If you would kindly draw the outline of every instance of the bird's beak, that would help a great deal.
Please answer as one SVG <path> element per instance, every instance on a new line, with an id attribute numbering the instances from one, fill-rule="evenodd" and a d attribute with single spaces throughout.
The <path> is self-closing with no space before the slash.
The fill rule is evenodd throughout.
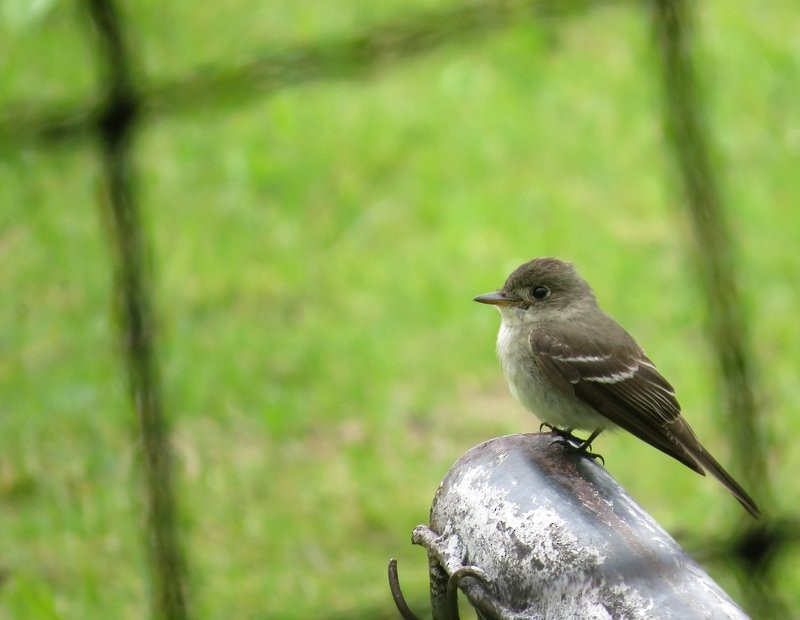
<path id="1" fill-rule="evenodd" d="M 500 306 L 511 305 L 520 301 L 517 297 L 507 295 L 507 294 L 502 291 L 498 291 L 481 295 L 474 298 L 474 301 L 481 303 Z"/>

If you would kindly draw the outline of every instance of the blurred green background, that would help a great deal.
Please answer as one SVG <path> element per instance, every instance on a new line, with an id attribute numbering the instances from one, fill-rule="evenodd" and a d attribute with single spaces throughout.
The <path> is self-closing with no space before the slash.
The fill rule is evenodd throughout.
<path id="1" fill-rule="evenodd" d="M 424 551 L 409 544 L 411 528 L 426 521 L 433 494 L 451 464 L 470 447 L 495 435 L 538 430 L 538 422 L 509 395 L 494 355 L 498 315 L 470 299 L 499 286 L 511 268 L 537 255 L 570 258 L 593 285 L 601 304 L 636 336 L 675 386 L 687 417 L 710 450 L 739 474 L 728 444 L 699 279 L 693 271 L 691 226 L 661 127 L 659 66 L 648 11 L 634 3 L 614 3 L 559 18 L 524 17 L 490 35 L 457 41 L 408 62 L 388 63 L 361 80 L 323 80 L 257 98 L 150 119 L 135 138 L 138 192 L 152 251 L 166 409 L 173 429 L 180 522 L 190 569 L 190 601 L 195 618 L 394 618 L 385 575 L 387 558 L 397 556 L 405 593 L 419 613 L 427 608 L 427 564 Z M 0 618 L 142 618 L 149 612 L 137 421 L 127 397 L 112 306 L 112 263 L 99 209 L 104 191 L 96 146 L 89 140 L 53 147 L 4 143 L 0 162 Z M 793 1 L 709 0 L 698 5 L 697 59 L 726 207 L 736 242 L 737 269 L 752 338 L 775 497 L 769 515 L 796 514 L 800 497 L 797 398 L 800 300 L 798 173 L 800 150 L 800 16 Z M 123 16 L 141 80 L 151 83 L 249 59 L 255 53 L 355 34 L 409 13 L 451 5 L 452 0 L 178 2 L 125 2 Z M 19 100 L 80 102 L 103 89 L 85 12 L 78 2 L 6 0 L 0 6 L 0 109 Z M 627 435 L 600 437 L 607 468 L 669 531 L 699 540 L 719 535 L 747 517 L 726 491 Z M 779 552 L 778 594 L 800 615 L 800 573 L 797 545 Z M 707 568 L 736 599 L 742 594 L 735 572 L 719 562 Z"/>

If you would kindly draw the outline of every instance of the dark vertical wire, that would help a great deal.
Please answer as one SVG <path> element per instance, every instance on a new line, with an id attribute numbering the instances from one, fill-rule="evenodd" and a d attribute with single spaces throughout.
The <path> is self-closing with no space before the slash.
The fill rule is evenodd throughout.
<path id="1" fill-rule="evenodd" d="M 115 255 L 115 293 L 131 398 L 139 420 L 139 430 L 144 453 L 145 486 L 147 519 L 147 541 L 152 573 L 152 616 L 173 620 L 184 619 L 188 617 L 184 589 L 185 565 L 178 539 L 168 430 L 162 406 L 160 378 L 154 336 L 154 319 L 151 301 L 151 290 L 147 276 L 146 243 L 132 186 L 134 174 L 131 158 L 131 142 L 140 103 L 131 80 L 129 60 L 122 37 L 117 9 L 112 0 L 88 0 L 88 10 L 98 32 L 101 51 L 106 63 L 107 93 L 98 119 L 97 130 L 101 141 L 103 170 L 109 190 L 108 225 L 112 249 Z"/>
<path id="2" fill-rule="evenodd" d="M 739 460 L 738 473 L 764 509 L 769 507 L 770 494 L 765 445 L 755 395 L 755 378 L 749 346 L 748 326 L 744 317 L 734 269 L 734 244 L 726 219 L 719 188 L 714 174 L 702 112 L 702 100 L 698 92 L 691 47 L 691 10 L 686 0 L 653 0 L 654 23 L 662 66 L 665 128 L 682 181 L 697 248 L 695 254 L 697 266 L 707 298 L 709 327 L 723 386 L 723 401 L 735 458 Z M 733 553 L 744 571 L 743 585 L 751 607 L 762 617 L 772 617 L 779 604 L 767 594 L 775 589 L 767 584 L 771 558 L 763 546 L 749 544 L 766 532 L 755 523 L 738 544 L 731 540 Z"/>
<path id="3" fill-rule="evenodd" d="M 741 474 L 758 499 L 768 500 L 767 477 L 764 449 L 754 393 L 754 373 L 750 355 L 747 324 L 741 312 L 741 301 L 734 273 L 733 246 L 711 161 L 691 57 L 688 23 L 689 14 L 684 0 L 655 0 L 657 29 L 663 64 L 665 124 L 683 183 L 698 250 L 696 254 L 697 263 L 707 297 L 711 335 L 724 383 L 725 410 L 730 419 L 736 458 L 742 461 Z"/>

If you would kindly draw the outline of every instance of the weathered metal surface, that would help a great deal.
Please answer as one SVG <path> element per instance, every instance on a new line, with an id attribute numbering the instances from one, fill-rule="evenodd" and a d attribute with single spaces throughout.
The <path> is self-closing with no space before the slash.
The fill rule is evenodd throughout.
<path id="1" fill-rule="evenodd" d="M 634 618 L 687 620 L 695 618 L 714 619 L 740 619 L 748 617 L 729 597 L 619 485 L 598 463 L 556 444 L 550 434 L 526 434 L 497 438 L 473 448 L 454 465 L 438 489 L 431 511 L 430 528 L 421 527 L 414 531 L 414 541 L 427 547 L 432 560 L 441 564 L 448 575 L 463 565 L 477 566 L 485 572 L 487 583 L 468 575 L 458 584 L 485 617 L 524 619 L 607 619 Z M 434 618 L 445 618 L 449 606 L 443 598 L 441 578 L 431 592 Z"/>

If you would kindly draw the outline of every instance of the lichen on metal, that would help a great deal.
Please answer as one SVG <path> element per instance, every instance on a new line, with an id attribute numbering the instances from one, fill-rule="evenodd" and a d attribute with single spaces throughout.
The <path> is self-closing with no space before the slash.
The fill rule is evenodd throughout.
<path id="1" fill-rule="evenodd" d="M 480 568 L 482 578 L 465 577 L 459 585 L 483 617 L 509 619 L 681 619 L 740 619 L 748 617 L 658 523 L 639 506 L 598 463 L 552 442 L 550 434 L 527 434 L 496 438 L 473 448 L 453 466 L 438 489 L 431 509 L 430 526 L 421 526 L 414 531 L 414 541 L 427 547 L 430 557 L 450 575 L 464 565 Z M 434 619 L 448 617 L 447 604 L 441 600 L 443 588 L 431 582 Z"/>

